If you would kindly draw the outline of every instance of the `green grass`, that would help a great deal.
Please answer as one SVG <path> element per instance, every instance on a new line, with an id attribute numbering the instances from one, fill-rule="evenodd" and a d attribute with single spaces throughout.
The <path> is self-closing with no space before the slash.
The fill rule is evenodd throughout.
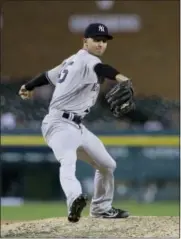
<path id="1" fill-rule="evenodd" d="M 14 206 L 1 207 L 1 220 L 28 220 L 48 218 L 55 217 L 62 217 L 67 216 L 67 210 L 65 202 L 57 202 L 45 203 L 39 202 L 41 203 L 25 203 L 24 205 L 17 207 L 19 206 L 13 207 Z M 140 204 L 134 201 L 124 202 L 126 201 L 122 202 L 114 202 L 114 206 L 120 208 L 126 209 L 132 214 L 130 215 L 136 216 L 140 215 L 141 216 L 178 216 L 179 214 L 179 202 L 175 201 L 176 202 L 158 202 L 150 204 Z M 83 214 L 85 216 L 87 216 L 89 212 L 89 207 L 88 205 Z"/>

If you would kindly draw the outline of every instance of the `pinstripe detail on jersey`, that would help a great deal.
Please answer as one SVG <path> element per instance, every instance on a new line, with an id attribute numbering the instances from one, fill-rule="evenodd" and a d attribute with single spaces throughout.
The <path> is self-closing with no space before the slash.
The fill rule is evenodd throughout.
<path id="1" fill-rule="evenodd" d="M 50 104 L 50 107 L 54 108 L 55 105 L 55 108 L 60 109 L 62 108 L 60 107 L 65 105 L 66 102 L 66 104 L 72 101 L 73 102 L 76 96 L 77 96 L 87 88 L 90 87 L 90 84 L 85 84 L 87 85 L 84 85 L 80 88 L 70 94 L 66 94 L 65 96 L 61 96 L 57 98 Z M 77 106 L 81 103 L 79 101 L 77 105 L 73 105 L 75 106 Z M 60 102 L 59 104 L 57 103 Z"/>
<path id="2" fill-rule="evenodd" d="M 80 51 L 66 59 L 64 61 L 61 66 L 53 68 L 52 70 L 48 71 L 48 75 L 51 81 L 55 82 L 56 86 L 49 106 L 49 112 L 56 111 L 58 112 L 61 111 L 73 112 L 83 117 L 90 111 L 90 109 L 95 103 L 98 96 L 100 87 L 96 73 L 94 71 L 94 65 L 101 62 L 99 58 L 90 54 L 86 50 L 82 49 Z M 69 66 L 68 71 L 69 71 L 64 81 L 58 84 L 58 76 L 61 70 Z M 70 64 L 73 60 L 75 64 Z M 52 117 L 53 119 L 53 112 Z"/>
<path id="3" fill-rule="evenodd" d="M 60 104 L 56 106 L 63 105 L 66 101 L 66 103 L 72 100 L 72 97 L 75 97 L 77 95 L 88 86 L 86 85 L 88 84 L 82 86 L 82 87 L 74 91 L 73 90 L 75 89 L 72 89 L 72 93 L 69 93 L 69 92 L 66 94 L 62 96 L 58 97 L 56 97 L 56 99 L 51 102 L 50 103 L 50 107 L 51 107 L 55 104 L 56 104 L 61 101 L 61 104 Z M 76 85 L 75 88 L 76 89 Z"/>
<path id="4" fill-rule="evenodd" d="M 54 86 L 54 85 L 50 79 L 48 75 L 48 72 L 45 72 L 45 75 L 47 79 L 52 86 Z"/>
<path id="5" fill-rule="evenodd" d="M 72 104 L 73 109 L 77 109 L 75 110 L 78 111 L 88 113 L 90 112 L 90 108 L 92 107 L 92 103 L 90 106 L 90 100 L 91 99 L 91 101 L 95 101 L 97 99 L 99 91 L 99 88 L 97 88 L 97 92 L 93 93 L 93 96 L 91 98 L 88 98 L 86 97 L 88 92 L 90 92 L 92 88 L 92 84 L 86 84 L 86 85 L 77 91 L 76 95 L 84 92 L 85 91 L 85 96 L 83 100 L 81 102 L 81 100 L 77 102 L 77 104 L 74 103 L 76 102 L 72 99 L 71 98 Z M 88 111 L 86 112 L 85 106 L 87 103 L 87 107 Z M 88 91 L 86 92 L 85 90 L 86 90 Z M 74 96 L 73 99 L 75 96 L 74 94 Z"/>
<path id="6" fill-rule="evenodd" d="M 87 77 L 88 74 L 89 76 L 89 69 L 87 65 L 85 65 L 83 73 L 83 78 Z"/>
<path id="7" fill-rule="evenodd" d="M 87 71 L 87 66 L 85 65 L 83 73 L 83 79 L 86 75 Z"/>

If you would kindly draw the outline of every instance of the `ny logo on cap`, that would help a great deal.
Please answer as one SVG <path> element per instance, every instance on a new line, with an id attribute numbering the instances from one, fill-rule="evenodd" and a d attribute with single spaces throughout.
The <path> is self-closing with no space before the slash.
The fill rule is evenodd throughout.
<path id="1" fill-rule="evenodd" d="M 104 32 L 105 31 L 104 26 L 100 25 L 99 26 L 99 31 Z"/>

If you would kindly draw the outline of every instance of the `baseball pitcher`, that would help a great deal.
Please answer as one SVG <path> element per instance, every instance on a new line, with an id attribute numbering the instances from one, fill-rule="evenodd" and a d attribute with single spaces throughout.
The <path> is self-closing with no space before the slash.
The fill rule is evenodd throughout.
<path id="1" fill-rule="evenodd" d="M 120 117 L 134 108 L 133 95 L 133 90 L 131 81 L 112 66 L 102 63 L 100 58 L 105 52 L 109 40 L 114 38 L 109 34 L 106 26 L 100 23 L 89 24 L 84 33 L 83 47 L 73 55 L 63 61 L 60 65 L 37 76 L 26 84 L 21 86 L 19 93 L 22 99 L 27 99 L 31 98 L 34 88 L 42 86 L 50 83 L 55 86 L 48 113 L 44 118 L 42 124 L 42 134 L 47 144 L 52 150 L 56 159 L 60 162 L 60 169 L 59 173 L 60 183 L 67 199 L 68 219 L 71 222 L 78 222 L 81 216 L 82 211 L 87 202 L 87 196 L 83 194 L 81 185 L 76 176 L 76 170 L 77 150 L 80 146 L 88 153 L 91 158 L 90 164 L 95 168 L 94 193 L 91 203 L 90 210 L 90 216 L 94 217 L 109 218 L 126 218 L 130 214 L 125 210 L 113 208 L 112 206 L 114 191 L 114 171 L 116 167 L 116 161 L 111 157 L 98 137 L 88 130 L 82 123 L 83 118 L 90 112 L 91 108 L 96 102 L 100 88 L 100 79 L 107 78 L 118 82 L 106 95 L 105 98 L 114 116 L 119 118 Z"/>

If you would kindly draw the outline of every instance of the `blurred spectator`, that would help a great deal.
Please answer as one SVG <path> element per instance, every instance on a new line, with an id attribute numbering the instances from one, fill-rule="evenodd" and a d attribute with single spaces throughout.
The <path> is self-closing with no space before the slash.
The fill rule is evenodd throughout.
<path id="1" fill-rule="evenodd" d="M 16 118 L 14 114 L 10 112 L 6 112 L 7 113 L 3 113 L 1 116 L 1 129 L 6 129 L 11 130 L 15 128 L 16 128 Z"/>
<path id="2" fill-rule="evenodd" d="M 114 127 L 116 131 L 117 130 L 128 130 L 130 128 L 131 124 L 128 120 L 119 120 L 121 121 L 116 120 L 115 123 Z"/>
<path id="3" fill-rule="evenodd" d="M 53 85 L 52 88 L 49 84 L 48 86 L 44 86 L 36 89 L 35 88 L 33 98 L 35 99 L 39 99 L 47 101 L 49 101 L 51 98 L 52 93 L 53 89 Z"/>
<path id="4" fill-rule="evenodd" d="M 163 130 L 163 128 L 164 128 L 162 123 L 160 121 L 156 120 L 152 119 L 154 120 L 151 119 L 149 120 L 145 123 L 143 128 L 145 129 L 143 130 L 152 131 L 156 131 Z"/>
<path id="5" fill-rule="evenodd" d="M 84 122 L 87 127 L 92 130 L 104 130 L 108 131 L 121 130 L 137 130 L 158 131 L 164 129 L 170 129 L 179 130 L 179 102 L 174 102 L 163 99 L 157 96 L 152 96 L 146 97 L 141 95 L 135 97 L 136 106 L 136 110 L 125 117 L 121 119 L 116 119 L 111 113 L 107 106 L 102 105 L 99 97 L 97 104 L 92 109 L 91 113 L 85 118 Z M 32 100 L 26 101 L 21 100 L 18 94 L 19 88 L 23 81 L 14 83 L 6 82 L 1 83 L 1 129 L 39 129 L 43 118 L 47 112 L 53 89 L 51 86 L 43 87 L 36 90 Z"/>
<path id="6" fill-rule="evenodd" d="M 169 111 L 168 111 L 167 115 L 169 122 L 169 127 L 170 129 L 179 130 L 180 128 L 180 113 L 178 109 L 173 109 Z"/>

